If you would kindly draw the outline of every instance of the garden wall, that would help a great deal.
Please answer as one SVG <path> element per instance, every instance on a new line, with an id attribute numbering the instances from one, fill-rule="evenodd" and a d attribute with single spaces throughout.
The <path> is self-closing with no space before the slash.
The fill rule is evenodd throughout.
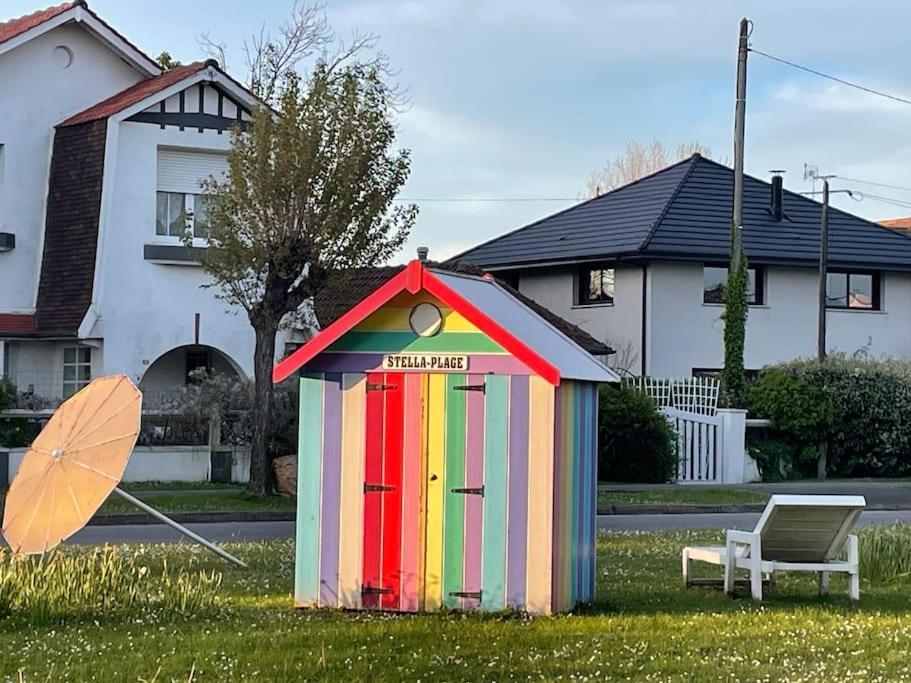
<path id="1" fill-rule="evenodd" d="M 197 482 L 210 481 L 212 473 L 212 458 L 209 446 L 136 446 L 127 467 L 122 482 L 147 481 L 166 481 Z M 229 449 L 230 453 L 231 482 L 246 483 L 249 473 L 250 456 L 248 447 L 234 447 Z M 4 460 L 8 461 L 8 481 L 12 481 L 26 449 L 18 448 L 7 451 L 0 450 L 0 468 Z M 8 453 L 8 457 L 4 458 L 3 453 Z M 4 473 L 0 472 L 0 482 Z"/>

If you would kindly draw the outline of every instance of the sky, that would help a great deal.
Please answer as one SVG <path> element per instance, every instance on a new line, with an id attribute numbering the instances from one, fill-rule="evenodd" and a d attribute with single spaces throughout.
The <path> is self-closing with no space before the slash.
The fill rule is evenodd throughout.
<path id="1" fill-rule="evenodd" d="M 398 117 L 398 145 L 412 151 L 412 172 L 400 197 L 419 200 L 420 214 L 400 260 L 410 259 L 419 245 L 429 246 L 432 258 L 441 259 L 577 203 L 591 172 L 622 151 L 627 142 L 658 138 L 671 148 L 694 139 L 708 146 L 716 158 L 731 160 L 738 20 L 744 15 L 754 23 L 750 42 L 756 49 L 911 100 L 911 73 L 907 68 L 907 26 L 911 24 L 911 3 L 897 0 L 862 3 L 839 0 L 765 1 L 684 0 L 328 0 L 326 9 L 331 26 L 343 39 L 356 31 L 375 33 L 411 103 Z M 748 71 L 745 169 L 751 175 L 766 179 L 770 169 L 785 169 L 785 188 L 800 192 L 815 189 L 803 179 L 804 163 L 816 166 L 821 174 L 837 174 L 831 185 L 911 203 L 911 191 L 857 183 L 861 180 L 911 188 L 911 106 L 854 90 L 750 53 Z M 243 78 L 242 42 L 262 26 L 273 27 L 289 15 L 293 0 L 158 0 L 153 4 L 120 0 L 88 0 L 91 8 L 152 56 L 166 50 L 184 63 L 202 57 L 196 37 L 204 31 L 228 46 L 228 70 Z M 911 209 L 865 196 L 861 201 L 836 193 L 832 204 L 873 220 L 911 214 Z M 27 13 L 51 3 L 46 0 L 2 0 L 0 19 Z"/>

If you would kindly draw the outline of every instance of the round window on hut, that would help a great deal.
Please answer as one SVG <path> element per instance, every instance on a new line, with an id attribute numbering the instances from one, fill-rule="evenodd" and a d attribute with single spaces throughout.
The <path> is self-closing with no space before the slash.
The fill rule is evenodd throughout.
<path id="1" fill-rule="evenodd" d="M 424 302 L 418 304 L 412 308 L 409 320 L 410 326 L 414 333 L 422 337 L 431 337 L 439 333 L 442 328 L 442 314 L 439 308 L 433 304 Z"/>

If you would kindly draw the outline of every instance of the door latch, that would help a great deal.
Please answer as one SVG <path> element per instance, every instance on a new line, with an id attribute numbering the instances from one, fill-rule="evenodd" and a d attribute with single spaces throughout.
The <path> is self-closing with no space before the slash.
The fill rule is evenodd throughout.
<path id="1" fill-rule="evenodd" d="M 450 492 L 454 493 L 472 495 L 477 495 L 484 496 L 484 486 L 479 487 L 470 487 L 452 488 Z"/>
<path id="2" fill-rule="evenodd" d="M 364 492 L 384 492 L 393 491 L 397 488 L 395 486 L 376 484 L 364 483 Z"/>

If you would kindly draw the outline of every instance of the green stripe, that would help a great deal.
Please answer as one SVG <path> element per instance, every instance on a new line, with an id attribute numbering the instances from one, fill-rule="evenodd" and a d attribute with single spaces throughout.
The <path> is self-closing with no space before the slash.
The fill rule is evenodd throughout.
<path id="1" fill-rule="evenodd" d="M 447 375 L 446 380 L 445 468 L 444 541 L 443 574 L 443 603 L 450 607 L 457 608 L 462 606 L 462 598 L 450 596 L 449 592 L 466 590 L 463 584 L 464 511 L 465 494 L 453 493 L 451 489 L 465 486 L 466 397 L 466 391 L 455 390 L 456 386 L 465 385 L 467 380 L 465 375 Z"/>
<path id="2" fill-rule="evenodd" d="M 350 331 L 331 345 L 327 350 L 331 352 L 363 352 L 386 353 L 404 352 L 471 353 L 494 353 L 503 352 L 502 348 L 483 334 L 470 332 L 444 332 L 432 337 L 420 337 L 411 332 L 391 331 Z"/>
<path id="3" fill-rule="evenodd" d="M 486 381 L 485 416 L 484 487 L 485 491 L 483 509 L 482 610 L 497 611 L 505 609 L 506 555 L 507 466 L 508 458 L 508 376 L 489 376 Z"/>
<path id="4" fill-rule="evenodd" d="M 300 389 L 298 474 L 295 581 L 295 600 L 298 604 L 316 602 L 319 596 L 320 516 L 321 461 L 322 457 L 323 383 L 321 376 L 301 376 Z"/>

